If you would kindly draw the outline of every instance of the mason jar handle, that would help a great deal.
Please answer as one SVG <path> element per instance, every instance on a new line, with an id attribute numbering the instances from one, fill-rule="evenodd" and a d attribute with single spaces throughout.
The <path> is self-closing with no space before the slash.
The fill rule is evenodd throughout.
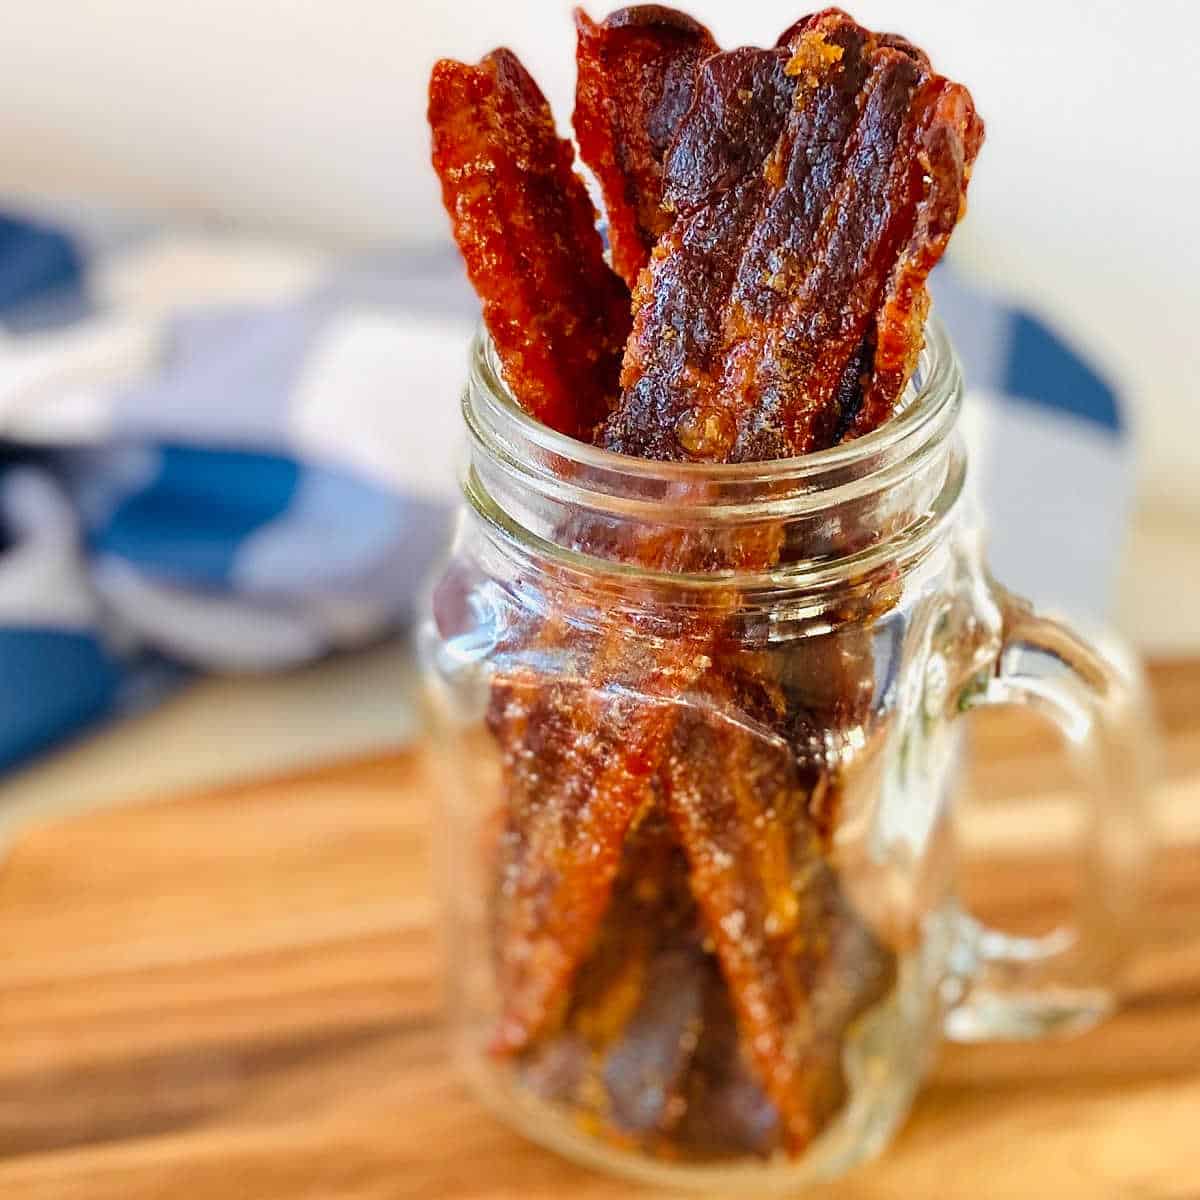
<path id="1" fill-rule="evenodd" d="M 1029 604 L 996 587 L 995 596 L 1003 618 L 1001 647 L 985 679 L 976 678 L 959 697 L 959 712 L 993 706 L 1022 706 L 1048 719 L 1062 734 L 1083 781 L 1088 810 L 1080 841 L 1082 870 L 1073 923 L 1040 937 L 1018 937 L 990 928 L 960 909 L 956 915 L 950 974 L 946 983 L 945 1034 L 955 1040 L 1021 1039 L 1086 1028 L 1110 1012 L 1137 936 L 1146 863 L 1151 846 L 1148 797 L 1155 764 L 1155 737 L 1146 690 L 1137 666 L 1114 648 L 1099 649 L 1063 623 L 1036 615 Z"/>

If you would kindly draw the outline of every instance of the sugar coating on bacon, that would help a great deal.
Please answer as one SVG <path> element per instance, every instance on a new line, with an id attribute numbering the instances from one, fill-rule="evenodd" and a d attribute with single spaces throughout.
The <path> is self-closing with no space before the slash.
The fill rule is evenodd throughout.
<path id="1" fill-rule="evenodd" d="M 788 704 L 780 689 L 760 675 L 731 671 L 702 680 L 708 703 L 691 705 L 677 720 L 667 766 L 666 806 L 689 863 L 692 890 L 713 939 L 749 1061 L 779 1115 L 783 1144 L 795 1154 L 817 1135 L 846 1095 L 839 1048 L 848 1025 L 887 990 L 893 980 L 894 958 L 874 940 L 847 904 L 825 856 L 825 849 L 791 746 L 769 735 L 788 722 Z"/>
<path id="2" fill-rule="evenodd" d="M 629 833 L 653 806 L 655 780 L 674 716 L 673 703 L 708 666 L 697 638 L 681 638 L 654 649 L 655 677 L 646 680 L 645 647 L 626 628 L 603 632 L 598 639 L 551 622 L 539 632 L 533 653 L 558 658 L 558 678 L 548 678 L 543 670 L 517 664 L 500 672 L 492 684 L 487 725 L 500 748 L 506 825 L 500 839 L 493 917 L 497 977 L 502 1013 L 492 1045 L 500 1054 L 520 1051 L 555 1021 L 567 987 L 591 947 L 607 911 Z M 573 662 L 566 657 L 574 644 Z"/>
<path id="3" fill-rule="evenodd" d="M 931 73 L 926 57 L 900 38 L 874 36 L 836 9 L 797 23 L 774 50 L 738 50 L 712 56 L 701 65 L 696 95 L 665 161 L 665 197 L 676 218 L 657 245 L 634 296 L 635 319 L 623 366 L 621 400 L 601 431 L 600 444 L 620 452 L 668 460 L 751 461 L 810 453 L 875 427 L 890 415 L 916 363 L 928 301 L 924 282 L 960 212 L 982 128 L 964 89 Z"/>
<path id="4" fill-rule="evenodd" d="M 469 277 L 482 302 L 484 320 L 497 351 L 507 385 L 525 409 L 551 428 L 585 439 L 616 398 L 619 363 L 629 327 L 628 290 L 606 264 L 587 189 L 574 170 L 572 144 L 558 137 L 548 103 L 533 79 L 512 52 L 500 48 L 473 65 L 442 59 L 433 68 L 429 91 L 429 120 L 433 135 L 433 163 Z"/>

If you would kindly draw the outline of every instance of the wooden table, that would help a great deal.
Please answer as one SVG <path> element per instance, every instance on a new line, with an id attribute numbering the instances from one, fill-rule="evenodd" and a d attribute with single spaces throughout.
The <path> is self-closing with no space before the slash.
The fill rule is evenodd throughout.
<path id="1" fill-rule="evenodd" d="M 434 792 L 422 754 L 410 751 L 245 786 L 93 814 L 26 834 L 0 872 L 0 1196 L 5 1200 L 231 1200 L 346 1200 L 628 1197 L 634 1191 L 559 1161 L 518 1138 L 476 1105 L 446 1065 L 425 845 Z M 1195 1198 L 1200 1190 L 1200 663 L 1159 665 L 1152 674 L 1169 738 L 1168 781 L 1159 805 L 1169 843 L 1160 855 L 1142 957 L 1126 1009 L 1104 1027 L 1069 1042 L 948 1049 L 899 1139 L 881 1160 L 818 1194 L 867 1200 L 971 1197 Z M 1060 834 L 1068 823 L 1052 742 L 1026 725 L 990 718 L 978 734 L 982 764 L 973 784 L 992 797 L 971 826 L 988 862 L 972 874 L 972 890 L 1000 920 L 1045 923 L 1068 887 Z M 1009 812 L 994 796 L 1020 791 L 1027 801 Z"/>

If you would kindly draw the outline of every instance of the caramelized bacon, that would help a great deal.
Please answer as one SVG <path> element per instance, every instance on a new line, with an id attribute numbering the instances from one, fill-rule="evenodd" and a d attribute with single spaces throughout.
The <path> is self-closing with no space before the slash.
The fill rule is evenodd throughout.
<path id="1" fill-rule="evenodd" d="M 543 668 L 515 668 L 499 674 L 493 682 L 487 722 L 501 752 L 507 826 L 501 844 L 498 894 L 495 900 L 496 968 L 503 1013 L 493 1043 L 497 1053 L 521 1051 L 561 1013 L 553 1007 L 566 1001 L 565 988 L 590 950 L 608 906 L 629 832 L 650 810 L 657 771 L 668 740 L 674 702 L 709 665 L 696 638 L 683 638 L 655 648 L 656 672 L 647 679 L 644 647 L 626 629 L 609 631 L 578 652 L 577 667 L 567 660 L 567 647 L 585 640 L 585 633 L 550 624 L 539 635 L 540 654 L 559 658 L 552 676 Z"/>
<path id="2" fill-rule="evenodd" d="M 619 9 L 597 25 L 582 9 L 576 9 L 578 74 L 573 122 L 581 156 L 594 173 L 603 191 L 613 265 L 632 290 L 648 260 L 652 246 L 670 224 L 670 214 L 663 209 L 663 159 L 679 125 L 691 103 L 699 62 L 719 49 L 708 30 L 685 14 L 653 4 Z"/>
<path id="3" fill-rule="evenodd" d="M 983 138 L 983 126 L 964 87 L 935 76 L 924 83 L 911 143 L 917 148 L 909 167 L 907 198 L 912 209 L 911 232 L 892 269 L 877 316 L 873 367 L 853 430 L 855 435 L 871 431 L 887 419 L 913 371 L 923 342 L 923 330 L 930 303 L 926 282 L 930 272 L 945 252 L 951 233 L 963 214 L 967 184 Z"/>
<path id="4" fill-rule="evenodd" d="M 572 145 L 557 136 L 549 106 L 533 79 L 512 52 L 501 48 L 473 66 L 445 59 L 435 64 L 430 83 L 429 121 L 433 132 L 433 162 L 470 279 L 482 301 L 484 319 L 500 357 L 506 381 L 521 404 L 545 425 L 584 438 L 615 400 L 621 352 L 629 329 L 628 294 L 605 262 L 593 210 L 582 182 L 574 172 Z"/>
<path id="5" fill-rule="evenodd" d="M 894 963 L 846 904 L 826 859 L 820 832 L 809 811 L 810 796 L 802 785 L 792 748 L 774 732 L 788 720 L 785 698 L 759 676 L 741 678 L 727 672 L 704 679 L 705 703 L 693 703 L 679 715 L 668 760 L 667 805 L 678 837 L 687 854 L 693 891 L 715 946 L 750 1061 L 779 1115 L 785 1145 L 794 1154 L 810 1143 L 840 1104 L 846 1092 L 838 1047 L 846 1026 L 890 987 Z M 858 958 L 848 965 L 837 951 L 852 944 Z"/>
<path id="6" fill-rule="evenodd" d="M 510 52 L 498 50 L 475 67 L 439 62 L 430 85 L 435 168 L 508 382 L 520 403 L 549 425 L 622 453 L 666 460 L 744 462 L 806 454 L 868 432 L 889 418 L 915 367 L 929 302 L 925 283 L 959 217 L 983 130 L 966 90 L 933 73 L 926 55 L 900 36 L 871 33 L 834 8 L 801 19 L 770 49 L 718 50 L 704 27 L 669 9 L 643 5 L 595 22 L 577 12 L 579 73 L 574 128 L 605 196 L 614 269 L 635 289 L 632 330 L 621 280 L 605 265 L 590 206 L 539 90 Z M 835 637 L 760 658 L 730 632 L 742 598 L 732 585 L 706 612 L 641 625 L 624 614 L 586 632 L 551 614 L 506 657 L 493 682 L 487 721 L 502 756 L 505 813 L 493 909 L 496 973 L 503 1011 L 493 1045 L 519 1057 L 527 1083 L 648 1144 L 686 1145 L 802 1151 L 845 1100 L 842 1045 L 848 1026 L 891 986 L 896 963 L 852 909 L 828 857 L 842 779 L 839 752 L 867 727 L 875 687 L 871 644 Z M 664 572 L 762 571 L 808 553 L 770 523 L 734 543 L 701 526 L 602 526 L 584 514 L 560 532 L 574 549 Z M 706 488 L 689 482 L 675 499 L 702 509 Z"/>
<path id="7" fill-rule="evenodd" d="M 832 445 L 847 432 L 863 433 L 888 416 L 909 377 L 921 344 L 925 277 L 945 248 L 947 204 L 959 210 L 982 130 L 964 90 L 929 73 L 927 59 L 901 39 L 874 37 L 836 9 L 796 23 L 776 50 L 739 50 L 710 57 L 701 67 L 697 96 L 666 159 L 666 201 L 677 213 L 636 290 L 634 325 L 622 370 L 622 401 L 603 427 L 600 443 L 613 450 L 654 458 L 747 461 L 803 454 Z"/>

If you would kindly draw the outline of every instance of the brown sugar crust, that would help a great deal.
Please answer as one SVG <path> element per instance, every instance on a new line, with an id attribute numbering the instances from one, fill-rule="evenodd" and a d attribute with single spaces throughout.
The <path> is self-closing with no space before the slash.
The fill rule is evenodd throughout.
<path id="1" fill-rule="evenodd" d="M 772 50 L 735 50 L 704 61 L 695 98 L 666 159 L 666 201 L 677 217 L 656 247 L 634 295 L 634 324 L 622 370 L 622 399 L 600 432 L 600 444 L 623 453 L 670 460 L 750 461 L 809 453 L 875 427 L 890 414 L 911 374 L 921 346 L 928 270 L 940 257 L 961 204 L 983 131 L 965 90 L 930 72 L 926 58 L 901 39 L 874 36 L 836 9 L 793 25 L 784 44 Z"/>
<path id="2" fill-rule="evenodd" d="M 473 65 L 442 59 L 433 69 L 429 91 L 429 120 L 433 135 L 433 163 L 469 277 L 482 302 L 484 319 L 501 361 L 505 380 L 521 404 L 535 417 L 561 432 L 584 438 L 615 400 L 620 359 L 629 327 L 628 290 L 606 264 L 591 202 L 574 168 L 571 143 L 558 137 L 548 104 L 534 80 L 512 52 L 500 48 Z"/>

